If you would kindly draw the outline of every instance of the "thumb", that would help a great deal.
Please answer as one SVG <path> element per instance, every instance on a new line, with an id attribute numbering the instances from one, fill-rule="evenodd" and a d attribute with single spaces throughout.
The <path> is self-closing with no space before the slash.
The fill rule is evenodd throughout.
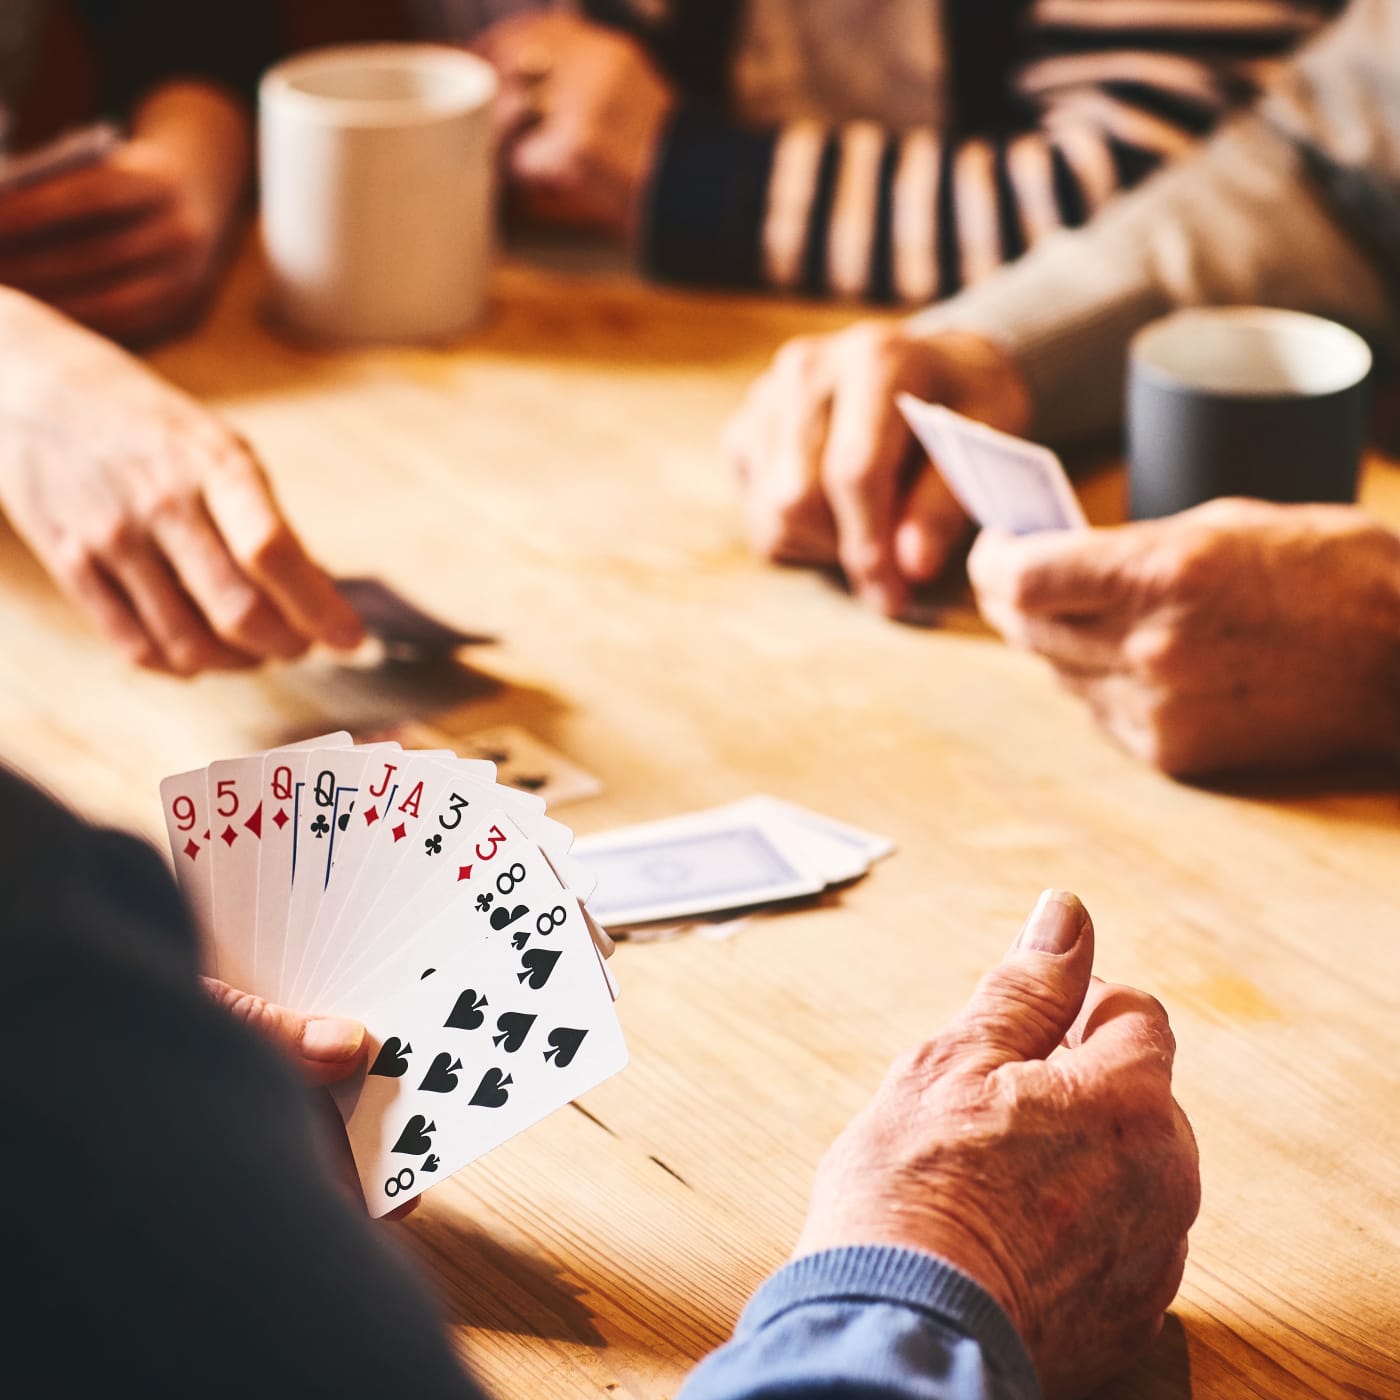
<path id="1" fill-rule="evenodd" d="M 1090 985 L 1094 955 L 1094 932 L 1089 914 L 1075 895 L 1057 890 L 1044 891 L 1012 947 L 997 967 L 986 973 L 955 1024 L 955 1032 L 968 1049 L 994 1066 L 1013 1061 L 1046 1058 L 1058 1047 L 1076 1019 Z"/>
<path id="2" fill-rule="evenodd" d="M 306 1016 L 236 989 L 221 981 L 205 978 L 203 983 L 210 996 L 236 1019 L 252 1028 L 295 1062 L 308 1082 L 317 1086 L 330 1084 L 345 1078 L 357 1064 L 364 1044 L 364 1027 L 358 1022 L 343 1018 Z"/>

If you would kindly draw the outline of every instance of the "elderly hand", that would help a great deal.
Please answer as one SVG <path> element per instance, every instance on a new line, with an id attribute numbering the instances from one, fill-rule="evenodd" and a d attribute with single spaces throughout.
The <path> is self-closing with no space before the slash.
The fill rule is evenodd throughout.
<path id="1" fill-rule="evenodd" d="M 349 649 L 363 638 L 359 620 L 321 568 L 311 560 L 279 509 L 262 469 L 249 448 L 208 412 L 116 347 L 15 292 L 0 295 L 0 508 L 71 601 L 136 664 L 180 675 L 298 656 L 314 641 Z"/>
<path id="2" fill-rule="evenodd" d="M 797 1254 L 860 1244 L 895 1245 L 938 1255 L 980 1283 L 1005 1310 L 1027 1346 L 1048 1397 L 1080 1395 L 1132 1363 L 1155 1338 L 1184 1273 L 1188 1230 L 1199 1208 L 1198 1158 L 1192 1131 L 1170 1092 L 1174 1042 L 1163 1007 L 1142 992 L 1093 980 L 1094 934 L 1088 914 L 1073 895 L 1046 891 L 1001 964 L 985 976 L 963 1012 L 946 1029 L 895 1064 L 872 1103 L 842 1134 L 820 1167 Z"/>
<path id="3" fill-rule="evenodd" d="M 127 342 L 145 341 L 183 326 L 198 313 L 214 279 L 221 250 L 245 182 L 248 163 L 247 117 L 233 100 L 193 82 L 169 85 L 151 98 L 136 116 L 136 134 L 102 161 L 0 197 L 0 283 L 27 292 L 102 333 Z"/>
<path id="4" fill-rule="evenodd" d="M 1022 431 L 1029 416 L 1028 393 L 1014 364 L 990 342 L 961 332 L 922 336 L 903 324 L 869 321 L 833 335 L 794 340 L 780 350 L 771 368 L 757 381 L 725 433 L 726 452 L 738 475 L 749 537 L 756 552 L 776 562 L 820 566 L 838 564 L 860 600 L 891 617 L 906 607 L 911 586 L 935 579 L 967 533 L 969 520 L 916 444 L 894 401 L 903 390 L 1011 432 Z"/>
<path id="5" fill-rule="evenodd" d="M 1012 642 L 1045 655 L 1068 687 L 1087 701 L 1102 724 L 1134 754 L 1174 775 L 1313 761 L 1348 752 L 1400 750 L 1400 538 L 1355 508 L 1329 506 L 1280 506 L 1244 500 L 1220 500 L 1168 519 L 1091 532 L 1042 534 L 1017 540 L 988 532 L 980 539 L 968 564 L 982 613 Z"/>
<path id="6" fill-rule="evenodd" d="M 502 82 L 500 113 L 507 181 L 513 200 L 528 218 L 548 224 L 595 229 L 625 239 L 635 231 L 666 123 L 677 101 L 673 89 L 635 39 L 567 14 L 540 14 L 501 21 L 485 32 L 473 47 L 497 68 Z"/>

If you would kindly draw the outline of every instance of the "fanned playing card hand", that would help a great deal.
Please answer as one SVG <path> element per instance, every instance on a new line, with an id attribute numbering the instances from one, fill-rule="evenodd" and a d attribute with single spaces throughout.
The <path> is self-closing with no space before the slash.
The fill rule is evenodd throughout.
<path id="1" fill-rule="evenodd" d="M 335 1088 L 368 1209 L 375 1217 L 386 1213 L 620 1070 L 628 1058 L 603 962 L 606 938 L 582 911 L 593 881 L 569 854 L 573 833 L 545 816 L 543 799 L 497 785 L 494 765 L 441 752 L 404 751 L 396 743 L 355 746 L 348 734 L 338 733 L 167 778 L 160 789 L 177 877 L 199 927 L 206 969 L 231 985 L 304 1012 L 352 1017 L 365 1023 L 370 1043 L 359 1075 Z"/>

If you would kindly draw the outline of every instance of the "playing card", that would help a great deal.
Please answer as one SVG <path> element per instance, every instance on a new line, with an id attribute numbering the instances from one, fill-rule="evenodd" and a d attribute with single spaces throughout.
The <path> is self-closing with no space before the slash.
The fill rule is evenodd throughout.
<path id="1" fill-rule="evenodd" d="M 893 853 L 895 846 L 888 838 L 836 820 L 793 803 L 760 793 L 738 801 L 725 809 L 734 814 L 752 817 L 767 825 L 783 825 L 810 842 L 813 857 L 831 884 L 852 879 L 868 870 L 871 864 Z"/>
<path id="2" fill-rule="evenodd" d="M 257 991 L 255 962 L 257 919 L 257 898 L 263 819 L 261 780 L 265 754 L 215 762 L 206 770 L 209 808 L 212 917 L 218 936 L 219 976 L 231 985 L 247 991 Z"/>
<path id="3" fill-rule="evenodd" d="M 721 810 L 717 813 L 632 827 L 576 841 L 573 854 L 597 876 L 597 887 L 589 903 L 590 912 L 605 923 L 626 924 L 665 920 L 807 896 L 821 891 L 829 881 L 821 871 L 804 863 L 799 844 L 752 818 L 731 815 Z"/>
<path id="4" fill-rule="evenodd" d="M 350 747 L 352 737 L 343 731 L 270 751 L 264 757 L 260 783 L 262 816 L 255 917 L 254 968 L 251 991 L 281 1002 L 284 990 L 282 982 L 284 944 L 296 849 L 296 799 L 298 784 L 303 783 L 313 750 Z"/>
<path id="5" fill-rule="evenodd" d="M 433 617 L 405 598 L 382 580 L 366 577 L 336 580 L 336 588 L 360 617 L 367 631 L 381 642 L 389 659 L 409 662 L 448 657 L 461 646 L 491 644 L 495 639 L 485 635 L 468 633 Z"/>
<path id="6" fill-rule="evenodd" d="M 1084 528 L 1088 523 L 1061 462 L 1054 452 L 960 415 L 941 405 L 928 404 L 908 394 L 900 394 L 897 405 L 944 480 L 965 510 L 980 524 L 1019 535 L 1044 530 Z"/>
<path id="7" fill-rule="evenodd" d="M 62 134 L 40 147 L 19 155 L 0 158 L 0 195 L 39 184 L 104 160 L 121 142 L 120 130 L 112 124 L 104 121 L 84 126 Z"/>
<path id="8" fill-rule="evenodd" d="M 386 829 L 384 819 L 392 810 L 406 773 L 422 762 L 450 763 L 455 757 L 448 749 L 404 753 L 391 743 L 372 759 L 361 779 L 362 794 L 347 828 L 336 833 L 329 874 L 308 939 L 308 953 L 303 966 L 301 988 L 307 991 L 320 985 L 318 980 L 329 955 L 336 953 L 343 960 L 353 950 L 349 944 L 335 940 L 335 930 L 366 867 L 370 852 Z"/>
<path id="9" fill-rule="evenodd" d="M 600 780 L 524 729 L 513 725 L 502 725 L 470 734 L 458 742 L 463 755 L 491 761 L 497 766 L 497 782 L 537 795 L 552 807 L 594 796 L 602 792 L 603 785 Z"/>
<path id="10" fill-rule="evenodd" d="M 206 769 L 199 769 L 165 778 L 160 785 L 160 795 L 178 884 L 200 938 L 202 968 L 218 976 L 219 961 L 214 936 L 213 911 L 212 860 L 209 851 L 210 831 Z"/>
<path id="11" fill-rule="evenodd" d="M 372 834 L 361 855 L 360 869 L 333 930 L 337 944 L 348 949 L 357 948 L 359 931 L 368 921 L 395 869 L 419 839 L 419 828 L 460 777 L 470 777 L 491 784 L 497 772 L 491 764 L 471 762 L 469 767 L 463 767 L 464 760 L 448 763 L 412 752 L 393 782 L 392 794 L 372 799 L 361 820 L 372 820 Z"/>
<path id="12" fill-rule="evenodd" d="M 287 997 L 295 1004 L 313 926 L 334 860 L 336 841 L 345 833 L 353 817 L 363 777 L 371 762 L 386 751 L 399 755 L 397 744 L 312 751 L 295 806 L 294 866 L 284 939 L 282 984 Z"/>
<path id="13" fill-rule="evenodd" d="M 470 832 L 471 873 L 459 882 L 457 899 L 440 913 L 409 956 L 396 959 L 405 990 L 393 999 L 351 998 L 341 1009 L 372 1027 L 366 1073 L 360 1083 L 336 1091 L 368 1208 L 375 1217 L 386 1213 L 625 1067 L 628 1058 L 614 1006 L 578 906 L 519 828 L 497 809 Z"/>
<path id="14" fill-rule="evenodd" d="M 506 811 L 569 882 L 569 886 L 581 899 L 593 894 L 593 872 L 576 864 L 568 854 L 574 836 L 569 829 L 545 816 L 542 799 L 458 775 L 422 828 L 421 840 L 411 844 L 384 881 L 379 895 L 359 929 L 354 955 L 344 959 L 334 981 L 319 995 L 337 999 L 378 964 L 388 950 L 400 949 L 431 921 L 438 908 L 456 897 L 463 859 L 462 851 L 470 846 L 473 817 L 493 804 Z"/>

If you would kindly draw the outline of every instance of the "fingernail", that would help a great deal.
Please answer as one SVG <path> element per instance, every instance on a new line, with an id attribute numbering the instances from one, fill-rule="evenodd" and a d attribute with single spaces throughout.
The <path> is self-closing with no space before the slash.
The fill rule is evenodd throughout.
<path id="1" fill-rule="evenodd" d="M 1039 951 L 1054 954 L 1067 954 L 1078 944 L 1089 923 L 1087 910 L 1073 893 L 1048 888 L 1041 895 L 1019 934 L 1016 945 L 1017 949 Z"/>
<path id="2" fill-rule="evenodd" d="M 362 624 L 356 622 L 337 625 L 330 630 L 330 642 L 337 650 L 353 650 L 361 644 L 366 636 Z"/>
<path id="3" fill-rule="evenodd" d="M 351 1059 L 359 1052 L 364 1038 L 364 1027 L 359 1023 L 345 1018 L 320 1018 L 307 1021 L 301 1041 L 301 1053 L 305 1059 L 318 1062 L 337 1062 Z"/>

